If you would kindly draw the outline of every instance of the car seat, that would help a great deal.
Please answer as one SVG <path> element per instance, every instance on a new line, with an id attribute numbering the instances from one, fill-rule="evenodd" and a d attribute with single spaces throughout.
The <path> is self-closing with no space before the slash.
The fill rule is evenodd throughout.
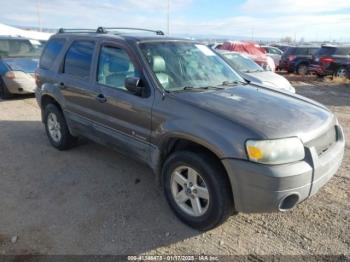
<path id="1" fill-rule="evenodd" d="M 171 88 L 170 87 L 170 83 L 172 79 L 167 73 L 166 68 L 166 64 L 164 59 L 163 58 L 163 57 L 156 55 L 157 56 L 153 56 L 152 63 L 153 72 L 154 72 L 158 80 L 165 89 Z"/>

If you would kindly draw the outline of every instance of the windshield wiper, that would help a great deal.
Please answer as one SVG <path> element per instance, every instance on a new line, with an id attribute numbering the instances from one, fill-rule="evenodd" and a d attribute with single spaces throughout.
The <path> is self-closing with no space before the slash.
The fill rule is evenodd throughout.
<path id="1" fill-rule="evenodd" d="M 229 81 L 225 81 L 220 85 L 225 86 L 233 86 L 241 84 L 248 84 L 247 82 L 243 81 L 231 81 L 231 82 Z"/>
<path id="2" fill-rule="evenodd" d="M 199 87 L 189 86 L 185 86 L 179 89 L 175 90 L 175 92 L 184 91 L 197 91 L 198 89 L 198 91 L 214 89 L 216 90 L 223 89 L 225 88 L 218 86 L 203 86 Z"/>
<path id="3" fill-rule="evenodd" d="M 244 72 L 246 73 L 251 73 L 262 72 L 265 70 L 256 69 L 258 70 L 248 70 Z"/>

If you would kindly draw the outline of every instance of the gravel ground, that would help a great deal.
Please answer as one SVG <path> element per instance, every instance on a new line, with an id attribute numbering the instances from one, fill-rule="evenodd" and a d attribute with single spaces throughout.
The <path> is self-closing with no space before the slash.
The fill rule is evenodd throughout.
<path id="1" fill-rule="evenodd" d="M 241 214 L 231 217 L 224 225 L 205 233 L 193 230 L 179 222 L 168 207 L 162 194 L 158 189 L 151 171 L 143 165 L 126 158 L 108 149 L 88 141 L 69 151 L 59 152 L 50 146 L 41 123 L 39 110 L 33 97 L 22 97 L 0 102 L 0 254 L 197 254 L 234 255 L 254 254 L 258 255 L 275 254 L 305 255 L 314 254 L 341 254 L 350 255 L 350 200 L 349 196 L 350 146 L 350 86 L 312 81 L 307 82 L 294 81 L 297 92 L 327 105 L 338 117 L 345 130 L 347 141 L 345 157 L 341 168 L 332 180 L 315 195 L 290 212 L 282 213 L 249 215 Z"/>

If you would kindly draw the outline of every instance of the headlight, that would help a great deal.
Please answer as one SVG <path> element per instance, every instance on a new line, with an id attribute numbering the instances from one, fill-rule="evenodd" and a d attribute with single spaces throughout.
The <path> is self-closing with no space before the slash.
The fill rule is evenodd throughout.
<path id="1" fill-rule="evenodd" d="M 305 153 L 304 146 L 300 139 L 296 137 L 281 139 L 269 140 L 248 140 L 246 143 L 246 148 L 249 160 L 252 161 L 265 164 L 272 164 L 272 165 L 289 163 L 301 160 L 305 158 Z"/>

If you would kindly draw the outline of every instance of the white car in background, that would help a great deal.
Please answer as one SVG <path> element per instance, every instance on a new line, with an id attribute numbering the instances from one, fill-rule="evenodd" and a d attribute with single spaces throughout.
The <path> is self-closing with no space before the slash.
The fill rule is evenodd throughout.
<path id="1" fill-rule="evenodd" d="M 219 55 L 236 71 L 246 80 L 250 81 L 253 84 L 266 87 L 272 89 L 282 90 L 290 92 L 295 93 L 295 89 L 286 78 L 271 71 L 266 71 L 247 56 L 241 53 L 228 51 L 222 51 L 216 50 Z"/>
<path id="2" fill-rule="evenodd" d="M 34 73 L 37 67 L 43 44 L 36 40 L 27 39 L 20 37 L 8 37 L 0 36 L 0 97 L 4 99 L 8 98 L 15 94 L 23 94 L 34 93 L 36 88 Z"/>
<path id="3" fill-rule="evenodd" d="M 283 51 L 275 47 L 269 46 L 261 46 L 261 48 L 265 50 L 267 55 L 268 56 L 272 58 L 277 68 L 277 66 L 278 66 L 282 56 L 283 52 Z"/>

